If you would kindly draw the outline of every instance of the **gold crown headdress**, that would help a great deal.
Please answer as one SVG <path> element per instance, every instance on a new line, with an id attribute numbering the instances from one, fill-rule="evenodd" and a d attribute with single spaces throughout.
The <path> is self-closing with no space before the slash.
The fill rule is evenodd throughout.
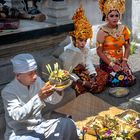
<path id="1" fill-rule="evenodd" d="M 125 0 L 98 0 L 99 4 L 99 7 L 102 12 L 102 14 L 108 15 L 107 14 L 110 12 L 108 11 L 115 10 L 119 10 L 117 11 L 121 14 L 123 14 L 125 10 Z"/>
<path id="2" fill-rule="evenodd" d="M 74 31 L 70 32 L 70 35 L 76 38 L 86 39 L 91 38 L 92 38 L 92 33 L 93 35 L 92 31 L 92 27 L 85 15 L 84 12 L 84 8 L 83 10 L 82 4 L 76 11 L 72 18 L 72 19 L 74 23 Z"/>

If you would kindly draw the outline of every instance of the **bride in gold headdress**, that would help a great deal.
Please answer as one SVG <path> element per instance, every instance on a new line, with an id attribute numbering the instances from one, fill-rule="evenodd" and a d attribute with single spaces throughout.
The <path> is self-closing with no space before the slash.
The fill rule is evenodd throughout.
<path id="1" fill-rule="evenodd" d="M 72 85 L 72 86 L 76 91 L 77 95 L 79 95 L 85 92 L 98 93 L 104 90 L 105 86 L 106 86 L 107 76 L 106 72 L 105 72 L 98 68 L 98 69 L 94 67 L 93 62 L 93 51 L 86 45 L 87 41 L 87 40 L 92 38 L 92 27 L 89 22 L 84 13 L 84 8 L 83 10 L 82 4 L 76 11 L 72 18 L 74 23 L 74 31 L 70 32 L 71 42 L 70 44 L 65 47 L 64 48 L 64 52 L 60 57 L 60 58 L 63 62 L 64 66 L 64 69 L 68 70 L 71 69 L 73 74 L 74 74 L 75 79 Z"/>
<path id="2" fill-rule="evenodd" d="M 97 34 L 97 41 L 96 45 L 97 49 L 97 53 L 100 58 L 100 68 L 104 70 L 109 73 L 109 75 L 108 82 L 109 86 L 114 87 L 118 86 L 125 87 L 133 85 L 135 82 L 135 78 L 132 73 L 127 63 L 130 51 L 130 31 L 126 25 L 122 25 L 119 21 L 121 20 L 121 17 L 125 10 L 125 0 L 99 0 L 99 6 L 103 16 L 103 20 L 105 20 L 106 24 L 101 27 Z M 123 48 L 124 45 L 124 50 Z"/>

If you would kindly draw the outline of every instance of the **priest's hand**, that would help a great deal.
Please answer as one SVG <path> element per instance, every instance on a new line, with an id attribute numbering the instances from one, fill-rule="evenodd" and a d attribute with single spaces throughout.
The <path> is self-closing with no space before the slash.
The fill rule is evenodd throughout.
<path id="1" fill-rule="evenodd" d="M 48 97 L 53 94 L 53 93 L 55 89 L 55 85 L 51 85 L 48 83 L 47 83 L 40 89 L 40 93 L 39 91 L 38 95 L 42 101 L 43 100 L 46 99 Z"/>

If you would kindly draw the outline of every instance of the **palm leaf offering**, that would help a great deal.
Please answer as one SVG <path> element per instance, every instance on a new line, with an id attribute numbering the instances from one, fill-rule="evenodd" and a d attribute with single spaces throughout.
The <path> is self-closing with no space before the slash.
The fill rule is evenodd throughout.
<path id="1" fill-rule="evenodd" d="M 50 64 L 49 64 L 47 65 L 46 66 L 46 67 L 49 73 L 49 75 L 52 71 Z"/>
<path id="2" fill-rule="evenodd" d="M 87 129 L 89 129 L 91 134 L 96 136 L 98 140 L 134 140 L 134 134 L 136 134 L 136 133 L 140 135 L 140 131 L 139 128 L 134 127 L 134 125 L 131 125 L 130 120 L 129 118 L 129 125 L 127 122 L 124 118 L 128 118 L 124 116 L 131 116 L 127 115 L 128 111 L 124 113 L 119 115 L 120 116 L 115 116 L 113 117 L 108 115 L 102 116 L 97 116 L 93 119 L 89 121 L 86 125 Z M 137 116 L 130 117 L 132 118 L 136 118 L 134 120 L 138 119 Z M 133 115 L 134 115 L 134 111 L 133 113 L 131 112 L 131 115 Z M 120 119 L 121 117 L 122 119 L 122 120 Z M 92 129 L 92 134 L 91 132 Z M 87 132 L 88 134 L 88 131 Z"/>
<path id="3" fill-rule="evenodd" d="M 70 81 L 70 75 L 68 71 L 60 69 L 58 63 L 55 63 L 54 66 L 54 68 L 51 67 L 50 64 L 47 64 L 46 67 L 49 73 L 49 80 L 50 84 L 58 86 L 62 86 L 68 84 Z"/>

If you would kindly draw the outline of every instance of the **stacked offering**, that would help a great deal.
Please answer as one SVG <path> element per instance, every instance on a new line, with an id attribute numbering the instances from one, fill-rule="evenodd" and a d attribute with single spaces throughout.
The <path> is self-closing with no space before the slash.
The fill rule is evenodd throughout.
<path id="1" fill-rule="evenodd" d="M 140 138 L 137 138 L 136 139 L 135 134 L 137 134 L 137 137 L 140 137 L 140 131 L 139 127 L 140 123 L 140 117 L 139 113 L 136 112 L 132 110 L 127 110 L 121 114 L 118 115 L 113 117 L 107 115 L 103 116 L 97 116 L 92 120 L 89 121 L 86 125 L 87 129 L 87 133 L 91 134 L 96 136 L 98 140 L 137 140 Z"/>
<path id="2" fill-rule="evenodd" d="M 66 86 L 70 84 L 71 83 L 70 76 L 69 72 L 65 70 L 60 69 L 57 62 L 56 64 L 55 62 L 54 67 L 54 69 L 51 68 L 50 64 L 46 65 L 46 67 L 50 75 L 49 76 L 49 81 L 51 85 L 55 85 L 57 87 Z"/>

